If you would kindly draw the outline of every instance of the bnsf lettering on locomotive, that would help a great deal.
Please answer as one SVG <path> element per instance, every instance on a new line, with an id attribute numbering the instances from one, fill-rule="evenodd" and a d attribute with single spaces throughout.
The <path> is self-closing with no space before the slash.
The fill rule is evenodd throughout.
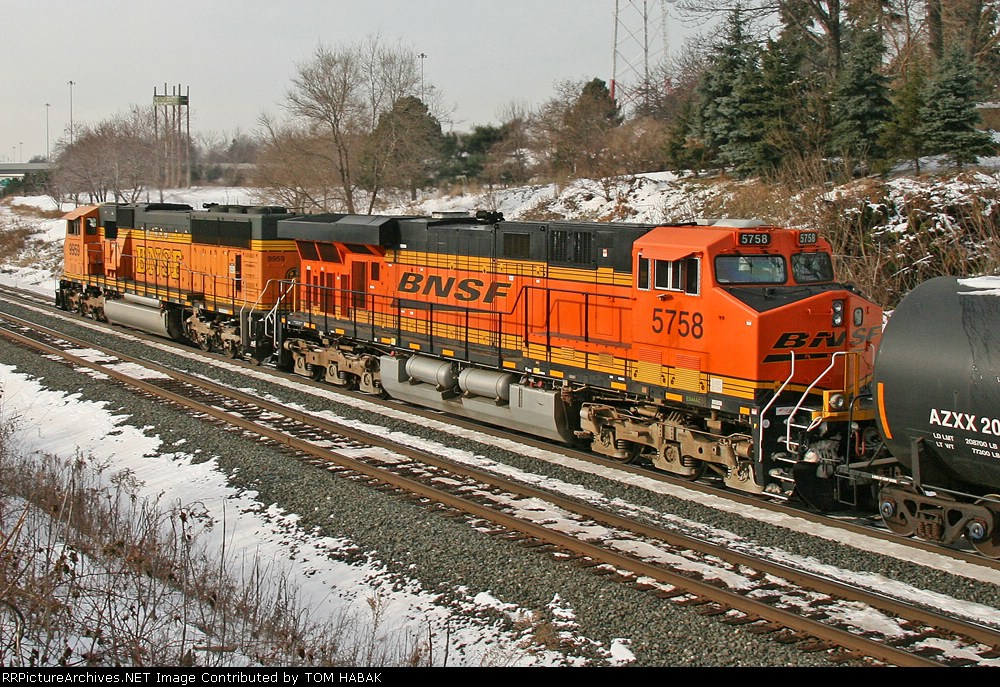
<path id="1" fill-rule="evenodd" d="M 161 277 L 180 278 L 180 263 L 182 259 L 182 252 L 178 250 L 165 249 L 156 247 L 150 248 L 140 246 L 136 248 L 136 273 Z"/>
<path id="2" fill-rule="evenodd" d="M 506 282 L 492 281 L 488 286 L 484 281 L 473 278 L 468 278 L 460 280 L 454 277 L 445 278 L 435 275 L 426 276 L 418 273 L 403 273 L 398 285 L 397 290 L 402 293 L 417 293 L 443 298 L 451 296 L 459 301 L 468 302 L 480 300 L 484 303 L 491 303 L 497 298 L 505 297 L 511 285 Z"/>
<path id="3" fill-rule="evenodd" d="M 813 348 L 817 348 L 822 346 L 833 347 L 840 347 L 845 343 L 847 336 L 846 332 L 830 333 L 832 332 L 823 332 L 813 335 L 803 332 L 788 332 L 780 335 L 773 348 L 778 349 L 795 349 L 804 347 Z"/>
<path id="4" fill-rule="evenodd" d="M 871 342 L 881 333 L 882 329 L 881 325 L 877 325 L 869 328 L 862 327 L 852 330 L 850 344 L 854 347 Z"/>

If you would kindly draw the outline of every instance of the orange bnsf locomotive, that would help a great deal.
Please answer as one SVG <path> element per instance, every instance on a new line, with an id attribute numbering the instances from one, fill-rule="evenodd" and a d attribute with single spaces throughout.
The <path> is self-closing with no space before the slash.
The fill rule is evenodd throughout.
<path id="1" fill-rule="evenodd" d="M 297 243 L 301 276 L 272 346 L 297 373 L 384 392 L 395 398 L 565 442 L 584 441 L 596 452 L 623 461 L 645 458 L 659 469 L 694 478 L 709 470 L 730 486 L 748 492 L 791 493 L 793 486 L 814 503 L 828 504 L 835 495 L 834 468 L 870 458 L 879 444 L 868 389 L 883 316 L 880 308 L 835 280 L 829 245 L 814 232 L 772 228 L 753 221 L 666 226 L 586 223 L 516 222 L 484 214 L 478 220 L 392 217 L 312 216 L 279 221 L 278 237 Z"/>
<path id="2" fill-rule="evenodd" d="M 273 352 L 255 348 L 255 343 L 269 340 L 265 337 L 251 337 L 252 328 L 263 325 L 261 315 L 270 312 L 281 297 L 282 284 L 289 284 L 296 274 L 298 255 L 294 242 L 277 239 L 277 220 L 293 216 L 276 207 L 212 206 L 198 213 L 188 205 L 162 204 L 108 204 L 82 207 L 66 215 L 67 229 L 64 245 L 64 272 L 57 294 L 57 305 L 82 314 L 200 345 L 205 350 L 224 351 L 232 357 L 250 353 L 261 361 Z"/>
<path id="3" fill-rule="evenodd" d="M 829 244 L 815 233 L 738 221 L 661 226 L 628 224 L 510 221 L 482 212 L 477 219 L 289 214 L 281 208 L 212 207 L 200 212 L 183 205 L 105 205 L 82 208 L 67 217 L 66 267 L 56 300 L 64 307 L 238 356 L 268 359 L 299 374 L 565 442 L 580 442 L 617 461 L 645 460 L 668 472 L 693 478 L 709 472 L 740 491 L 789 495 L 794 489 L 816 505 L 858 500 L 854 480 L 834 479 L 837 472 L 871 459 L 879 444 L 869 392 L 873 360 L 883 321 L 880 308 L 835 280 Z"/>

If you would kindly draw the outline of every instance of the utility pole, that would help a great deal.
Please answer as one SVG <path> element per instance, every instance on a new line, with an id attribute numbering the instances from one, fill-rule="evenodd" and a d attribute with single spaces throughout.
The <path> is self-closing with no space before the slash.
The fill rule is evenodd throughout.
<path id="1" fill-rule="evenodd" d="M 73 86 L 75 85 L 75 81 L 71 80 L 68 82 L 70 94 L 70 123 L 71 145 L 73 145 L 75 141 L 74 125 L 73 112 Z"/>
<path id="2" fill-rule="evenodd" d="M 424 61 L 428 56 L 422 52 L 418 54 L 418 57 L 421 61 L 421 102 L 426 105 L 425 97 L 424 82 Z"/>

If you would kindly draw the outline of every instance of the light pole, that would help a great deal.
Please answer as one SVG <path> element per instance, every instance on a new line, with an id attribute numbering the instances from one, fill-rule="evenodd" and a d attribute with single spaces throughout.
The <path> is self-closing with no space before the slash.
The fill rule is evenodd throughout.
<path id="1" fill-rule="evenodd" d="M 23 163 L 23 142 L 19 140 L 19 159 L 20 163 Z"/>
<path id="2" fill-rule="evenodd" d="M 49 158 L 50 154 L 49 150 L 49 116 L 51 105 L 50 103 L 45 103 L 46 113 L 46 162 L 49 162 Z"/>
<path id="3" fill-rule="evenodd" d="M 426 105 L 425 101 L 424 82 L 424 61 L 427 57 L 426 53 L 421 52 L 418 57 L 421 61 L 421 101 Z"/>
<path id="4" fill-rule="evenodd" d="M 72 79 L 68 83 L 70 90 L 70 123 L 71 145 L 73 145 L 75 141 L 74 132 L 73 107 L 73 87 L 75 83 Z"/>

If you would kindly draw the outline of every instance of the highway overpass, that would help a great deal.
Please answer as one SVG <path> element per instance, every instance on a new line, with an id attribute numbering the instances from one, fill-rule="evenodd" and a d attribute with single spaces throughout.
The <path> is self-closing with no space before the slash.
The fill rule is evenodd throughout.
<path id="1" fill-rule="evenodd" d="M 54 166 L 49 163 L 12 163 L 0 162 L 0 177 L 9 177 L 14 176 L 21 177 L 30 174 L 45 172 Z"/>

